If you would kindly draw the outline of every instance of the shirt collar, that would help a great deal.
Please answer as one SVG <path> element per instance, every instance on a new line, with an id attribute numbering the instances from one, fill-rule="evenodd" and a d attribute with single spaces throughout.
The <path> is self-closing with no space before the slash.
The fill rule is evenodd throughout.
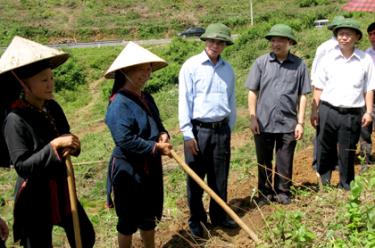
<path id="1" fill-rule="evenodd" d="M 296 60 L 294 56 L 292 56 L 292 55 L 289 51 L 287 57 L 283 62 L 283 63 L 285 62 L 289 62 L 294 63 Z M 270 52 L 269 55 L 269 61 L 272 62 L 276 62 L 278 61 L 275 54 L 272 52 Z"/>
<path id="2" fill-rule="evenodd" d="M 360 49 L 359 51 L 356 47 L 353 52 L 353 53 L 348 60 L 350 60 L 354 58 L 358 59 L 356 60 L 361 60 Z M 334 58 L 337 59 L 339 57 L 345 58 L 344 57 L 338 45 L 333 51 L 334 55 Z"/>
<path id="3" fill-rule="evenodd" d="M 213 65 L 210 59 L 204 49 L 199 55 L 199 61 L 201 64 L 208 63 L 212 64 Z M 220 55 L 218 62 L 213 66 L 217 66 L 225 63 L 225 62 L 221 57 Z"/>

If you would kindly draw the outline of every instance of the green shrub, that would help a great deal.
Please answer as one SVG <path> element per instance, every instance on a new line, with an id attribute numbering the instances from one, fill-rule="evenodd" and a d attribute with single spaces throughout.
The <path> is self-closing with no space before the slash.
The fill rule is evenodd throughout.
<path id="1" fill-rule="evenodd" d="M 145 87 L 145 91 L 151 93 L 152 93 L 156 92 L 160 90 L 164 87 L 168 85 L 177 85 L 178 83 L 178 75 L 180 67 L 181 66 L 175 63 L 171 63 L 165 68 L 153 74 L 151 79 L 149 81 Z"/>
<path id="2" fill-rule="evenodd" d="M 303 8 L 306 7 L 310 7 L 315 6 L 317 5 L 317 1 L 315 0 L 299 0 L 298 3 L 299 1 L 299 6 Z"/>
<path id="3" fill-rule="evenodd" d="M 272 242 L 275 242 L 279 244 L 284 244 L 285 247 L 309 247 L 313 242 L 316 236 L 316 235 L 307 228 L 302 222 L 304 215 L 303 213 L 298 211 L 293 212 L 289 212 L 278 210 L 269 217 L 272 222 L 273 227 L 271 227 L 270 233 L 266 233 L 267 239 L 272 239 Z"/>
<path id="4" fill-rule="evenodd" d="M 54 70 L 55 80 L 55 88 L 56 92 L 58 92 L 62 90 L 72 90 L 76 89 L 79 85 L 81 85 L 85 84 L 86 80 L 85 75 L 80 65 L 76 62 L 74 58 L 70 58 L 66 63 Z"/>

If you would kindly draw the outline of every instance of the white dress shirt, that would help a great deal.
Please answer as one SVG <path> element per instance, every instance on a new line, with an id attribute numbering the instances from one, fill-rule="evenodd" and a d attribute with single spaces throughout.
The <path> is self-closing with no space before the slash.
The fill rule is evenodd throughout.
<path id="1" fill-rule="evenodd" d="M 371 58 L 368 54 L 360 50 L 355 49 L 352 55 L 347 60 L 342 54 L 340 49 L 336 48 L 328 53 L 323 59 L 322 64 L 319 68 L 315 82 L 314 87 L 323 90 L 320 99 L 327 102 L 336 107 L 346 107 L 348 108 L 361 107 L 365 106 L 364 93 L 375 89 L 375 67 Z"/>
<path id="2" fill-rule="evenodd" d="M 338 42 L 335 37 L 330 37 L 332 38 L 324 42 L 320 45 L 318 47 L 315 54 L 311 70 L 311 78 L 312 84 L 314 87 L 314 82 L 316 78 L 316 74 L 318 70 L 318 67 L 321 65 L 323 57 L 330 51 L 338 47 Z"/>
<path id="3" fill-rule="evenodd" d="M 221 58 L 218 61 L 215 65 L 210 60 L 205 51 L 188 59 L 183 65 L 179 74 L 179 103 L 178 112 L 180 128 L 184 136 L 184 140 L 189 140 L 194 138 L 191 120 L 198 120 L 204 122 L 216 122 L 228 118 L 230 128 L 233 129 L 235 123 L 236 117 L 235 79 L 235 75 L 231 65 Z"/>

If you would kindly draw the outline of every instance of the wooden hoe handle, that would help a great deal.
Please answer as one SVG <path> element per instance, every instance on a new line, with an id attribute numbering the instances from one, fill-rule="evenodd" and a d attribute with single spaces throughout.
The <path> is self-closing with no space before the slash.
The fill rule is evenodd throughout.
<path id="1" fill-rule="evenodd" d="M 216 193 L 190 168 L 172 149 L 171 154 L 172 156 L 187 174 L 206 192 L 220 205 L 223 209 L 241 228 L 248 233 L 251 238 L 252 239 L 259 245 L 260 241 L 257 236 L 241 219 Z"/>
<path id="2" fill-rule="evenodd" d="M 78 213 L 77 206 L 77 197 L 75 187 L 73 166 L 69 154 L 67 157 L 66 155 L 67 176 L 69 194 L 72 216 L 73 220 L 73 224 L 75 239 L 76 248 L 82 248 L 81 236 L 80 231 L 80 226 Z"/>

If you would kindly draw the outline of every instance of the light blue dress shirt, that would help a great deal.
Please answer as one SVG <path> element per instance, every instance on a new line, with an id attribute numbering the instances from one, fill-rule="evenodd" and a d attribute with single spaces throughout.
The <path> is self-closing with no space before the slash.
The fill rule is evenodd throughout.
<path id="1" fill-rule="evenodd" d="M 180 129 L 183 134 L 185 140 L 189 140 L 194 138 L 191 121 L 195 119 L 204 122 L 216 122 L 228 117 L 230 129 L 233 129 L 236 119 L 235 77 L 234 72 L 230 64 L 219 58 L 218 62 L 214 65 L 209 58 L 204 50 L 203 52 L 188 59 L 183 65 L 179 74 L 179 117 Z"/>

